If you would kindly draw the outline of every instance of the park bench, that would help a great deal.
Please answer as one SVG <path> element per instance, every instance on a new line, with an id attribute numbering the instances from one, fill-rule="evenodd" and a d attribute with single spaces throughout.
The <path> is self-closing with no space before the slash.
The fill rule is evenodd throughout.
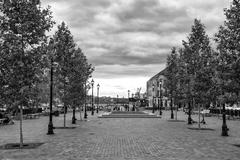
<path id="1" fill-rule="evenodd" d="M 227 120 L 235 120 L 236 118 L 236 117 L 229 115 L 225 114 Z M 219 114 L 219 119 L 222 119 L 222 114 Z"/>
<path id="2" fill-rule="evenodd" d="M 199 114 L 199 111 L 195 110 L 193 110 L 192 113 L 192 115 L 195 115 Z"/>
<path id="3" fill-rule="evenodd" d="M 206 109 L 205 108 L 202 112 L 201 110 L 201 114 L 203 114 L 205 116 L 210 116 L 210 110 Z"/>
<path id="4" fill-rule="evenodd" d="M 1 125 L 5 124 L 3 123 L 5 119 L 6 118 L 2 118 L 1 120 L 0 118 L 0 125 Z"/>
<path id="5" fill-rule="evenodd" d="M 27 114 L 26 117 L 26 119 L 35 119 L 40 118 L 40 114 Z"/>

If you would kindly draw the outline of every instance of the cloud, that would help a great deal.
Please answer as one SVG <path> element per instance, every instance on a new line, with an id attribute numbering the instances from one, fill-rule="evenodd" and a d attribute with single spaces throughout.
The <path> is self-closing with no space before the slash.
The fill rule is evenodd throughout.
<path id="1" fill-rule="evenodd" d="M 96 68 L 94 74 L 95 77 L 101 77 L 107 79 L 117 78 L 122 77 L 122 78 L 135 77 L 149 77 L 156 74 L 165 67 L 165 64 L 160 64 L 142 65 L 143 66 L 135 65 L 128 65 L 128 67 L 126 67 L 123 65 L 118 65 L 114 64 L 116 65 L 104 65 L 97 67 Z"/>
<path id="2" fill-rule="evenodd" d="M 94 71 L 93 77 L 97 77 L 95 78 L 96 86 L 98 83 L 101 85 L 100 90 L 101 95 L 111 96 L 115 96 L 116 98 L 117 93 L 121 98 L 122 96 L 127 97 L 127 91 L 130 90 L 131 94 L 136 92 L 138 88 L 142 87 L 141 93 L 145 92 L 146 88 L 146 83 L 149 79 L 149 77 L 156 74 L 161 70 L 165 68 L 165 64 L 155 64 L 153 65 L 145 65 L 141 66 L 137 65 L 130 65 L 127 67 L 125 67 L 121 65 L 105 65 L 97 67 L 95 73 Z"/>
<path id="3" fill-rule="evenodd" d="M 205 24 L 207 33 L 211 36 L 216 33 L 219 25 L 223 23 L 225 17 L 224 15 L 223 8 L 229 7 L 231 0 L 209 0 L 205 1 L 201 0 L 123 0 L 67 0 L 42 0 L 43 6 L 52 5 L 53 16 L 57 23 L 64 21 L 68 24 L 71 31 L 74 36 L 76 42 L 96 69 L 93 76 L 97 79 L 101 79 L 105 83 L 117 83 L 117 79 L 125 78 L 120 82 L 125 83 L 126 79 L 130 81 L 136 77 L 146 80 L 161 70 L 166 62 L 167 55 L 170 54 L 170 49 L 174 46 L 181 47 L 181 43 L 187 36 L 190 33 L 194 18 L 199 18 Z M 121 92 L 127 87 L 121 86 L 111 85 L 111 87 L 115 87 Z M 107 95 L 110 91 L 104 90 Z M 113 82 L 109 82 L 111 78 L 114 79 Z M 145 85 L 142 83 L 135 83 L 141 85 Z"/>

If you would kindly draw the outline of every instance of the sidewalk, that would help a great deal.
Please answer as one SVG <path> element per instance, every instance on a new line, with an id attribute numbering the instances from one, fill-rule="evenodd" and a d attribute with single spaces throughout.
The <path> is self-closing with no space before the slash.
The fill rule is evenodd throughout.
<path id="1" fill-rule="evenodd" d="M 221 137 L 221 121 L 215 117 L 206 117 L 206 127 L 216 129 L 213 131 L 200 131 L 187 129 L 190 126 L 185 124 L 188 122 L 169 122 L 170 112 L 164 110 L 162 119 L 143 119 L 139 118 L 131 119 L 118 118 L 112 119 L 100 119 L 95 116 L 88 114 L 88 121 L 77 121 L 77 125 L 71 125 L 71 114 L 67 115 L 67 126 L 75 126 L 78 128 L 72 129 L 54 129 L 55 135 L 46 135 L 48 121 L 48 117 L 42 117 L 38 120 L 28 120 L 24 121 L 24 142 L 44 142 L 45 144 L 36 149 L 14 150 L 0 150 L 0 160 L 160 160 L 234 160 L 238 160 L 240 156 L 239 148 L 232 144 L 240 144 L 240 129 L 238 121 L 227 121 L 230 131 L 230 137 Z M 0 127 L 0 135 L 1 137 L 0 144 L 15 142 L 19 142 L 18 129 L 18 122 L 14 125 Z M 54 126 L 63 126 L 62 115 L 59 117 L 54 117 Z M 186 120 L 187 116 L 180 112 L 177 117 L 181 120 Z M 198 120 L 194 114 L 193 119 Z M 79 120 L 79 114 L 77 113 L 77 117 Z M 236 125 L 236 128 L 231 128 Z"/>

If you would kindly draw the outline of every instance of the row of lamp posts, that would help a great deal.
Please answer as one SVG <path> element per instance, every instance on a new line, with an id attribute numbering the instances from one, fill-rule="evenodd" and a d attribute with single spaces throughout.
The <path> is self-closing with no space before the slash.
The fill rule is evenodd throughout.
<path id="1" fill-rule="evenodd" d="M 94 92 L 94 81 L 93 78 L 91 82 L 92 90 L 92 104 L 91 111 L 91 115 L 94 115 L 94 97 L 93 92 L 94 94 L 93 90 Z M 99 111 L 99 90 L 100 86 L 101 85 L 97 84 L 97 104 L 96 113 L 100 112 Z M 87 115 L 86 110 L 86 100 L 85 103 L 85 112 Z M 87 116 L 86 117 L 87 119 Z"/>
<path id="2" fill-rule="evenodd" d="M 50 73 L 50 108 L 49 119 L 48 130 L 47 134 L 49 135 L 54 134 L 53 128 L 54 130 L 54 128 L 52 120 L 53 113 L 52 111 L 53 95 L 53 57 L 51 57 L 51 62 L 50 66 L 51 64 Z M 87 86 L 85 81 L 85 96 L 84 100 L 85 102 L 84 106 L 85 104 L 84 115 L 84 119 L 87 119 L 87 106 L 86 102 L 87 104 L 86 98 L 87 100 Z M 91 111 L 92 109 L 92 115 L 94 115 L 94 108 L 93 95 L 94 81 L 93 78 L 91 82 L 92 88 L 92 106 Z M 96 111 L 98 114 L 99 110 L 99 90 L 100 86 L 98 83 L 97 88 L 97 109 Z"/>

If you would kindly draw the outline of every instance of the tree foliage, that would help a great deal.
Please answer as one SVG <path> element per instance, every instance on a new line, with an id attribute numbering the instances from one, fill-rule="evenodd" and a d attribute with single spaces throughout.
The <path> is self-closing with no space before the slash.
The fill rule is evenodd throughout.
<path id="1" fill-rule="evenodd" d="M 85 84 L 88 79 L 91 75 L 93 71 L 91 64 L 88 64 L 86 56 L 84 54 L 80 48 L 77 48 L 74 53 L 73 57 L 71 59 L 71 64 L 70 62 L 71 69 L 69 73 L 70 74 L 69 79 L 69 86 L 67 91 L 67 95 L 69 101 L 68 103 L 73 107 L 79 106 L 84 103 L 84 99 L 86 91 L 85 90 Z"/>
<path id="2" fill-rule="evenodd" d="M 58 26 L 58 29 L 53 37 L 54 41 L 54 45 L 55 49 L 53 57 L 56 64 L 54 76 L 55 78 L 56 89 L 57 95 L 64 104 L 68 106 L 72 106 L 79 105 L 82 103 L 85 93 L 84 85 L 90 76 L 93 71 L 93 67 L 88 62 L 86 57 L 80 48 L 77 48 L 72 35 L 66 24 L 63 21 L 62 24 Z"/>
<path id="3" fill-rule="evenodd" d="M 57 96 L 63 103 L 67 105 L 68 103 L 67 96 L 67 89 L 71 83 L 69 82 L 71 70 L 71 65 L 72 59 L 74 55 L 76 45 L 75 43 L 72 35 L 66 24 L 63 21 L 58 27 L 58 29 L 53 37 L 54 39 L 54 44 L 55 50 L 53 54 L 53 60 L 56 64 L 54 76 L 56 80 L 55 84 L 57 88 L 56 92 Z"/>
<path id="4" fill-rule="evenodd" d="M 177 90 L 178 80 L 176 74 L 177 76 L 178 70 L 178 58 L 179 58 L 175 47 L 173 47 L 171 53 L 167 58 L 167 66 L 166 75 L 167 81 L 165 82 L 165 86 L 168 92 L 168 95 L 172 98 L 177 99 Z"/>
<path id="5" fill-rule="evenodd" d="M 53 24 L 51 13 L 49 8 L 43 9 L 38 2 L 24 0 L 14 1 L 10 1 L 6 0 L 4 6 L 1 10 L 2 14 L 0 18 L 1 21 L 0 26 L 0 40 L 1 54 L 0 58 L 1 70 L 0 74 L 1 84 L 1 93 L 0 91 L 1 97 L 0 98 L 4 100 L 5 104 L 10 103 L 14 106 L 21 103 L 26 105 L 33 96 L 31 95 L 34 91 L 33 89 L 39 81 L 41 76 L 41 71 L 43 57 L 43 53 L 41 49 L 44 44 L 46 39 L 45 32 L 50 30 Z"/>
<path id="6" fill-rule="evenodd" d="M 211 88 L 212 84 L 211 82 L 212 76 L 211 64 L 212 64 L 211 60 L 212 52 L 209 39 L 205 31 L 205 27 L 201 22 L 200 20 L 195 19 L 194 21 L 194 25 L 192 26 L 192 30 L 187 39 L 189 41 L 183 41 L 183 46 L 181 58 L 182 64 L 183 62 L 182 67 L 185 71 L 183 72 L 184 76 L 183 82 L 185 83 L 187 90 L 183 91 L 185 92 L 186 98 L 190 99 L 194 98 L 195 99 L 197 103 L 201 103 L 202 101 L 206 101 L 207 95 L 208 90 Z"/>
<path id="7" fill-rule="evenodd" d="M 240 78 L 240 42 L 239 44 L 240 38 L 240 2 L 239 0 L 233 0 L 232 4 L 229 9 L 225 10 L 226 19 L 224 25 L 219 27 L 219 31 L 218 32 L 215 36 L 215 40 L 217 43 L 217 55 L 218 59 L 217 70 L 217 79 L 218 85 L 221 91 L 221 96 L 219 97 L 221 101 L 233 104 L 234 103 L 239 102 Z"/>

